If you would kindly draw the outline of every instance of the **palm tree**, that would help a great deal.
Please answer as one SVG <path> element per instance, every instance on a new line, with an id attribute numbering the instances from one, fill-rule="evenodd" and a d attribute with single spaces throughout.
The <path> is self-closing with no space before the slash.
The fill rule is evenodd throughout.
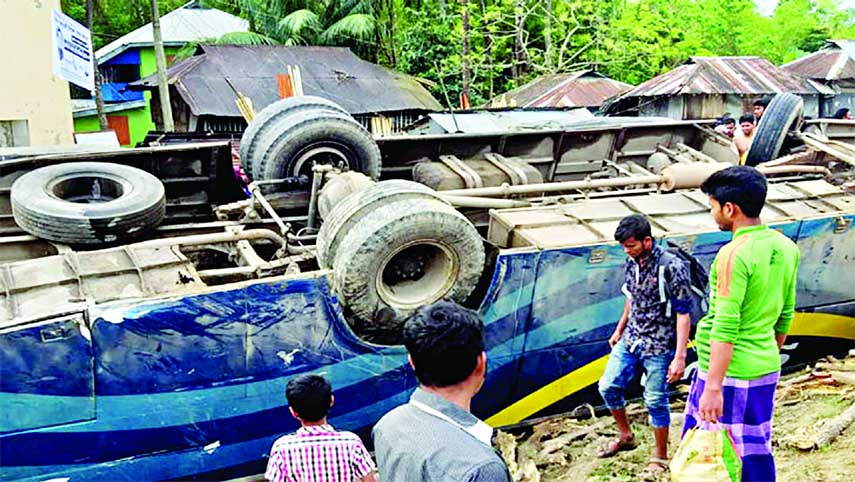
<path id="1" fill-rule="evenodd" d="M 375 6 L 373 0 L 238 0 L 241 10 L 249 20 L 251 30 L 276 40 L 285 45 L 351 45 L 357 47 L 373 41 L 376 31 Z"/>
<path id="2" fill-rule="evenodd" d="M 279 45 L 278 40 L 256 32 L 246 32 L 238 31 L 224 34 L 219 37 L 214 37 L 187 43 L 175 53 L 173 61 L 176 62 L 193 56 L 198 48 L 200 44 L 223 45 Z"/>

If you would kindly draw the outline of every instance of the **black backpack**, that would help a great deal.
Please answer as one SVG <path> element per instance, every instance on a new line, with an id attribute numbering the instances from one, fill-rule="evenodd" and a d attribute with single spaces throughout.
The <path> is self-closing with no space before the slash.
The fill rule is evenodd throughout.
<path id="1" fill-rule="evenodd" d="M 676 257 L 689 266 L 690 276 L 690 291 L 691 299 L 690 316 L 692 325 L 696 324 L 707 312 L 709 308 L 709 299 L 708 290 L 709 276 L 706 269 L 699 260 L 672 241 L 668 239 L 667 246 L 659 260 L 658 277 L 660 301 L 667 304 L 665 313 L 668 317 L 672 316 L 671 298 L 668 292 L 668 285 L 665 278 L 665 267 Z"/>

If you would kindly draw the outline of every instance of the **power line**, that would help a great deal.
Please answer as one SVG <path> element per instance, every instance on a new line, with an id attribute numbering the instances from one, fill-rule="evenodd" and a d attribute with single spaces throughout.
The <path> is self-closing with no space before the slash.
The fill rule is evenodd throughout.
<path id="1" fill-rule="evenodd" d="M 120 35 L 103 32 L 98 32 L 92 31 L 91 33 L 93 36 L 114 38 L 120 38 L 125 35 Z"/>

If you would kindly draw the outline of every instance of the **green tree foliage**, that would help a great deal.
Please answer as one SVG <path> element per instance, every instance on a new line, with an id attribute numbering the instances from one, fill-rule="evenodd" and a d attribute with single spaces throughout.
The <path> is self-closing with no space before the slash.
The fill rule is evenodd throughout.
<path id="1" fill-rule="evenodd" d="M 200 44 L 219 45 L 279 45 L 277 40 L 255 32 L 230 32 L 219 37 L 204 39 L 197 42 L 192 42 L 185 45 L 176 52 L 174 57 L 173 62 L 179 61 L 194 55 Z"/>
<path id="2" fill-rule="evenodd" d="M 461 62 L 459 45 L 462 32 L 455 27 L 455 23 L 448 16 L 442 17 L 438 4 L 427 4 L 420 9 L 408 8 L 404 11 L 406 22 L 402 25 L 398 56 L 399 60 L 398 67 L 403 72 L 418 76 L 428 81 L 436 97 L 443 103 L 457 99 L 461 91 Z"/>
<path id="3" fill-rule="evenodd" d="M 372 0 L 236 0 L 240 14 L 249 20 L 251 29 L 275 40 L 284 45 L 328 45 L 347 46 L 364 57 L 376 60 L 381 50 L 379 41 L 384 29 L 378 26 L 378 15 L 388 9 L 387 2 Z"/>
<path id="4" fill-rule="evenodd" d="M 93 34 L 94 49 L 97 49 L 143 25 L 151 22 L 151 5 L 150 0 L 94 0 L 93 4 L 95 8 Z M 61 7 L 64 13 L 70 16 L 82 24 L 86 25 L 86 0 L 61 0 Z M 159 10 L 161 16 L 174 9 L 186 4 L 188 0 L 159 0 Z"/>
<path id="5" fill-rule="evenodd" d="M 249 19 L 252 29 L 278 40 L 286 45 L 296 45 L 315 44 L 324 45 L 344 41 L 364 41 L 372 38 L 375 30 L 374 4 L 368 0 L 347 0 L 343 1 L 325 0 L 239 0 L 240 11 Z"/>
<path id="6" fill-rule="evenodd" d="M 855 39 L 855 9 L 844 10 L 836 0 L 781 0 L 771 17 L 759 14 L 753 0 L 469 0 L 469 68 L 472 105 L 478 105 L 541 74 L 591 68 L 610 77 L 636 84 L 681 65 L 694 56 L 760 55 L 779 65 L 822 47 L 827 39 Z M 463 64 L 462 0 L 202 0 L 205 4 L 247 18 L 255 35 L 234 35 L 210 41 L 220 43 L 279 43 L 289 45 L 345 45 L 366 59 L 380 63 L 424 79 L 439 101 L 455 106 L 462 88 Z M 149 0 L 96 0 L 95 42 L 97 47 L 150 21 Z M 85 0 L 61 0 L 64 11 L 80 21 L 85 19 Z M 159 0 L 163 14 L 184 4 L 187 0 Z"/>

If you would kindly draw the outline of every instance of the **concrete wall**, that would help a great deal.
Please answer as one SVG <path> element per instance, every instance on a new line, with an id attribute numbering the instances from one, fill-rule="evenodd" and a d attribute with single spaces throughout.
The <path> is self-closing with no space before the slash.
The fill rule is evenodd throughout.
<path id="1" fill-rule="evenodd" d="M 129 126 L 131 133 L 131 145 L 135 145 L 142 140 L 148 132 L 157 129 L 151 112 L 152 106 L 151 99 L 152 95 L 151 91 L 145 91 L 144 95 L 146 102 L 146 106 L 141 113 L 129 118 Z M 156 61 L 153 47 L 140 48 L 140 78 L 144 78 L 156 72 Z M 164 50 L 166 56 L 174 55 L 181 49 L 176 47 L 166 47 Z"/>
<path id="2" fill-rule="evenodd" d="M 147 106 L 122 111 L 108 112 L 107 116 L 124 116 L 128 118 L 128 123 L 130 142 L 128 146 L 133 147 L 145 138 L 146 134 L 152 129 L 153 124 L 151 120 L 149 106 Z M 94 132 L 100 130 L 100 126 L 96 115 L 74 118 L 74 132 Z"/>
<path id="3" fill-rule="evenodd" d="M 100 127 L 97 115 L 90 115 L 92 116 L 78 117 L 73 119 L 74 131 L 75 133 L 82 132 L 95 132 L 100 130 Z"/>
<path id="4" fill-rule="evenodd" d="M 148 132 L 156 129 L 151 112 L 151 99 L 152 95 L 150 91 L 144 91 L 143 95 L 146 102 L 146 107 L 111 113 L 107 114 L 111 116 L 127 116 L 130 140 L 129 146 L 133 147 L 143 140 Z M 138 49 L 140 63 L 139 68 L 140 79 L 156 72 L 156 62 L 153 47 L 143 47 Z M 74 119 L 74 132 L 85 132 L 98 131 L 99 127 L 96 116 L 87 116 Z M 173 47 L 167 47 L 165 51 L 166 56 L 175 55 L 181 48 Z"/>
<path id="5" fill-rule="evenodd" d="M 0 30 L 3 34 L 4 44 L 0 49 L 0 64 L 4 73 L 0 76 L 0 120 L 27 120 L 29 145 L 73 144 L 73 125 L 68 82 L 52 75 L 51 49 L 53 37 L 50 33 L 51 23 L 51 9 L 60 9 L 60 0 L 0 0 Z"/>

